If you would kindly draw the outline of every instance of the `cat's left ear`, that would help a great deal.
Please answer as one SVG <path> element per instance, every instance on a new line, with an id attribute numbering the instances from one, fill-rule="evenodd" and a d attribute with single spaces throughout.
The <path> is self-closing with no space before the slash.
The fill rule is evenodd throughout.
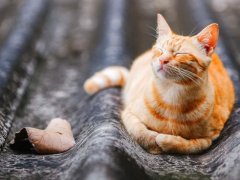
<path id="1" fill-rule="evenodd" d="M 209 56 L 211 56 L 215 49 L 217 44 L 219 33 L 219 28 L 218 24 L 214 23 L 213 23 L 204 28 L 200 33 L 195 36 L 202 47 L 206 50 L 206 54 Z"/>
<path id="2" fill-rule="evenodd" d="M 157 29 L 158 37 L 167 36 L 165 35 L 170 35 L 172 32 L 170 27 L 163 16 L 161 14 L 157 14 Z"/>

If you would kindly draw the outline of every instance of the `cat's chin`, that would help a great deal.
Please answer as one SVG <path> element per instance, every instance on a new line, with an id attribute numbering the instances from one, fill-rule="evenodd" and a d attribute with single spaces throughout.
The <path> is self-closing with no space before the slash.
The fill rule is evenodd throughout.
<path id="1" fill-rule="evenodd" d="M 165 66 L 160 65 L 159 63 L 155 61 L 155 62 L 152 63 L 152 70 L 156 78 L 162 80 L 166 80 L 170 78 L 170 73 L 168 71 L 167 67 Z"/>
<path id="2" fill-rule="evenodd" d="M 152 69 L 152 70 L 155 76 L 159 78 L 167 78 L 167 72 L 165 68 L 158 66 L 154 66 L 153 64 Z"/>
<path id="3" fill-rule="evenodd" d="M 154 71 L 154 76 L 155 74 L 156 79 L 160 81 L 171 82 L 175 83 L 177 81 L 175 77 L 174 76 L 170 76 L 172 75 L 165 70 L 157 70 L 159 71 Z"/>
<path id="4" fill-rule="evenodd" d="M 165 80 L 169 79 L 168 75 L 166 71 L 162 69 L 163 70 L 158 69 L 156 70 L 154 70 L 155 77 L 160 80 Z"/>
<path id="5" fill-rule="evenodd" d="M 167 66 L 161 66 L 158 64 L 154 64 L 153 62 L 152 66 L 152 70 L 154 74 L 154 75 L 158 80 L 163 81 L 174 81 L 175 79 L 175 78 L 168 70 Z"/>

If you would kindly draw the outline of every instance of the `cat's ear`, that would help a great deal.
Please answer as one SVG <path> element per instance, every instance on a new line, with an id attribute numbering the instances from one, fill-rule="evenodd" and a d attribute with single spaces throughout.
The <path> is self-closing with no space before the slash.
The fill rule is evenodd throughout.
<path id="1" fill-rule="evenodd" d="M 215 48 L 217 44 L 219 33 L 219 28 L 218 24 L 214 23 L 213 23 L 204 28 L 200 33 L 196 35 L 196 37 L 201 46 L 206 50 L 207 55 L 211 56 L 214 51 Z"/>
<path id="2" fill-rule="evenodd" d="M 165 19 L 161 14 L 157 14 L 157 29 L 158 37 L 169 35 L 172 33 L 171 29 Z"/>

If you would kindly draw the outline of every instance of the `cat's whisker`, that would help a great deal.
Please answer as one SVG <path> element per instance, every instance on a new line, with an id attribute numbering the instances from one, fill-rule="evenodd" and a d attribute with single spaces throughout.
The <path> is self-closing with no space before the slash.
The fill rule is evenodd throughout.
<path id="1" fill-rule="evenodd" d="M 196 83 L 193 78 L 189 76 L 183 72 L 179 69 L 177 69 L 179 74 L 180 74 L 181 77 L 185 80 L 190 80 L 188 79 L 192 80 L 196 85 Z"/>
<path id="2" fill-rule="evenodd" d="M 198 78 L 197 80 L 193 78 L 190 76 L 187 75 L 189 74 L 185 74 L 185 78 L 186 77 L 192 80 L 196 85 L 201 86 L 201 82 L 198 81 Z M 183 73 L 183 72 L 182 71 L 182 73 Z"/>
<path id="3" fill-rule="evenodd" d="M 190 75 L 202 81 L 205 81 L 203 79 L 194 73 L 192 73 L 192 72 L 185 69 L 180 68 L 181 70 L 189 74 L 189 75 L 192 74 Z"/>
<path id="4" fill-rule="evenodd" d="M 180 78 L 180 77 L 176 75 L 178 75 L 178 71 L 174 70 L 176 69 L 169 68 L 168 71 L 170 71 L 171 75 L 177 76 L 177 80 L 181 79 Z M 182 77 L 181 74 L 180 76 Z"/>
<path id="5" fill-rule="evenodd" d="M 192 76 L 194 75 L 195 75 L 195 74 L 187 70 L 185 72 L 184 69 L 180 68 L 170 65 L 169 66 L 170 67 L 169 69 L 175 70 L 175 72 L 177 71 L 180 76 L 185 80 L 189 80 L 189 79 L 195 83 L 195 84 L 199 86 L 201 85 L 201 82 L 198 81 L 201 80 L 203 81 L 200 77 L 196 75 L 197 76 Z"/>
<path id="6" fill-rule="evenodd" d="M 197 24 L 188 35 L 188 36 L 192 36 L 193 35 L 195 30 L 196 30 L 199 25 L 200 24 Z"/>
<path id="7" fill-rule="evenodd" d="M 188 70 L 181 68 L 178 67 L 178 69 L 179 69 L 184 72 L 202 81 L 205 81 L 203 79 L 196 74 Z"/>
<path id="8" fill-rule="evenodd" d="M 153 30 L 155 34 L 149 33 L 145 33 L 149 35 L 150 35 L 155 38 L 157 39 L 158 37 L 157 33 L 157 29 L 149 25 L 147 27 L 152 30 Z"/>
<path id="9" fill-rule="evenodd" d="M 185 80 L 189 80 L 187 79 L 186 78 L 178 69 L 173 66 L 170 66 L 169 70 L 173 71 L 174 73 L 172 74 L 177 75 L 181 75 L 179 76 L 181 77 L 177 76 L 177 80 L 181 79 L 180 78 L 180 77 L 184 79 Z"/>
<path id="10" fill-rule="evenodd" d="M 147 27 L 152 30 L 157 34 L 157 28 L 151 27 L 153 26 L 148 25 Z"/>
<path id="11" fill-rule="evenodd" d="M 186 77 L 194 82 L 195 84 L 200 86 L 201 84 L 201 82 L 199 80 L 201 79 L 195 79 L 197 78 L 188 73 L 183 71 L 180 69 L 180 73 L 184 75 Z"/>
<path id="12" fill-rule="evenodd" d="M 144 33 L 152 37 L 154 37 L 154 39 L 157 39 L 157 35 L 156 35 L 149 33 Z"/>

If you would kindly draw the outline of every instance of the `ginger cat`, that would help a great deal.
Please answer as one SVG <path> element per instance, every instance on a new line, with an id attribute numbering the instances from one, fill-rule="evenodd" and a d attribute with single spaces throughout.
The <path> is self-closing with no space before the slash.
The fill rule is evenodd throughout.
<path id="1" fill-rule="evenodd" d="M 151 50 L 146 52 L 135 60 L 129 72 L 126 68 L 117 66 L 107 68 L 102 71 L 97 73 L 85 82 L 84 88 L 87 93 L 92 94 L 104 88 L 115 86 L 124 86 L 123 97 L 124 109 L 122 113 L 122 121 L 128 132 L 144 149 L 153 154 L 158 154 L 162 152 L 178 153 L 185 154 L 197 153 L 208 148 L 219 135 L 232 110 L 235 99 L 233 84 L 222 63 L 217 54 L 214 53 L 218 38 L 219 29 L 217 24 L 211 24 L 205 28 L 198 34 L 192 37 L 178 35 L 173 33 L 164 18 L 158 13 L 158 37 L 156 43 Z"/>

